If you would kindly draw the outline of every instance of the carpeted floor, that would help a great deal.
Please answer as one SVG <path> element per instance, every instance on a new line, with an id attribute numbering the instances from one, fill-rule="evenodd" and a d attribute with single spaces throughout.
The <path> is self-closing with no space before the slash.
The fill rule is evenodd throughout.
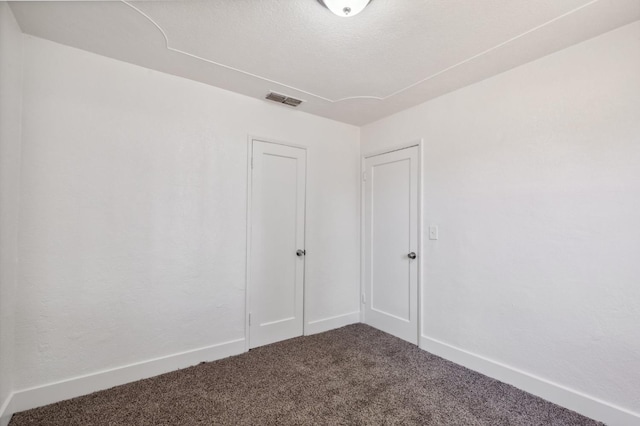
<path id="1" fill-rule="evenodd" d="M 51 405 L 15 414 L 9 426 L 36 425 L 191 425 L 197 424 L 238 425 L 490 425 L 593 425 L 601 424 L 575 413 L 425 352 L 410 344 L 365 325 L 357 324 L 314 336 L 297 338 L 253 350 L 238 356 L 196 366 Z"/>

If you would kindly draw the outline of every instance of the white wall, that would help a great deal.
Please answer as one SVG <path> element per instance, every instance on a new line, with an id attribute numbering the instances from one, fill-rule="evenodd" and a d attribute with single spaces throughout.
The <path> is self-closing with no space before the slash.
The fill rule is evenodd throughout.
<path id="1" fill-rule="evenodd" d="M 323 327 L 316 321 L 343 315 L 342 320 L 357 319 L 359 289 L 359 128 L 351 126 L 64 46 L 25 35 L 22 197 L 20 286 L 16 306 L 16 389 L 20 390 L 193 349 L 244 338 L 247 159 L 247 138 L 249 134 L 307 146 L 308 156 L 306 291 L 309 303 L 305 321 L 314 323 L 315 331 Z"/>
<path id="2" fill-rule="evenodd" d="M 423 346 L 459 355 L 458 360 L 472 359 L 474 354 L 544 379 L 567 388 L 590 397 L 586 408 L 549 392 L 545 395 L 597 416 L 608 409 L 592 409 L 600 400 L 640 414 L 640 151 L 640 21 L 371 124 L 362 128 L 362 151 L 366 153 L 424 138 L 424 226 L 439 225 L 440 240 L 431 242 L 425 229 L 422 262 L 424 279 L 422 335 Z M 609 421 L 623 425 L 625 418 L 640 422 L 640 417 L 621 417 Z"/>
<path id="3" fill-rule="evenodd" d="M 359 255 L 359 129 L 35 38 L 25 36 L 19 287 L 13 295 L 12 267 L 15 272 L 20 127 L 18 118 L 2 123 L 2 231 L 12 230 L 10 240 L 3 237 L 0 395 L 147 360 L 240 339 L 244 336 L 244 298 L 247 134 L 252 134 L 308 146 L 307 274 L 308 322 L 318 331 L 327 317 L 351 318 L 358 309 Z M 640 23 L 635 23 L 362 128 L 362 151 L 366 153 L 424 137 L 424 223 L 440 225 L 440 241 L 424 240 L 423 346 L 441 342 L 626 409 L 640 413 L 640 334 L 640 264 L 634 256 L 640 252 L 640 103 Z M 20 47 L 16 24 L 0 2 L 2 119 L 20 114 Z M 5 341 L 13 339 L 13 300 L 15 304 L 15 355 Z M 14 385 L 7 375 L 15 356 Z"/>
<path id="4" fill-rule="evenodd" d="M 11 393 L 13 384 L 12 380 L 14 335 L 14 309 L 17 272 L 18 245 L 17 247 L 20 162 L 20 130 L 22 63 L 22 34 L 6 2 L 0 2 L 0 418 L 0 424 L 7 420 L 3 414 Z"/>

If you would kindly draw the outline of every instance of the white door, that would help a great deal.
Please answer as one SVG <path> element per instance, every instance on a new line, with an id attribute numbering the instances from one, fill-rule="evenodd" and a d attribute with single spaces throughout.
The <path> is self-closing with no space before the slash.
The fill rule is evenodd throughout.
<path id="1" fill-rule="evenodd" d="M 305 198 L 306 153 L 304 149 L 254 140 L 252 151 L 252 174 L 249 273 L 249 344 L 251 348 L 302 335 L 303 331 L 303 306 Z"/>
<path id="2" fill-rule="evenodd" d="M 374 327 L 415 344 L 418 343 L 418 296 L 417 292 L 418 276 L 418 181 L 419 154 L 418 147 L 413 147 L 371 157 L 365 159 L 365 277 L 365 322 Z"/>

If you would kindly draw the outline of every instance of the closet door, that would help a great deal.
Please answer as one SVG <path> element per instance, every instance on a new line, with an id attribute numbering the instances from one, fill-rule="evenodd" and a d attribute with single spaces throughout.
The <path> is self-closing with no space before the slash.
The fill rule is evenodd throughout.
<path id="1" fill-rule="evenodd" d="M 418 220 L 418 182 L 419 152 L 418 147 L 412 147 L 366 158 L 365 163 L 365 297 L 365 323 L 415 344 L 418 343 Z"/>
<path id="2" fill-rule="evenodd" d="M 303 288 L 304 272 L 306 153 L 305 149 L 254 140 L 252 146 L 252 177 L 250 236 L 249 299 L 249 344 L 251 348 L 302 335 L 303 331 Z"/>

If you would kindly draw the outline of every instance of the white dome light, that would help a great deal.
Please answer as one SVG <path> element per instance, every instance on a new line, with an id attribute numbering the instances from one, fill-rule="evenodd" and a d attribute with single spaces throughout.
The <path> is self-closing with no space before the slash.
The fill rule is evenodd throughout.
<path id="1" fill-rule="evenodd" d="M 351 17 L 356 15 L 362 11 L 369 4 L 371 0 L 318 0 L 319 2 L 336 15 L 342 17 Z"/>

